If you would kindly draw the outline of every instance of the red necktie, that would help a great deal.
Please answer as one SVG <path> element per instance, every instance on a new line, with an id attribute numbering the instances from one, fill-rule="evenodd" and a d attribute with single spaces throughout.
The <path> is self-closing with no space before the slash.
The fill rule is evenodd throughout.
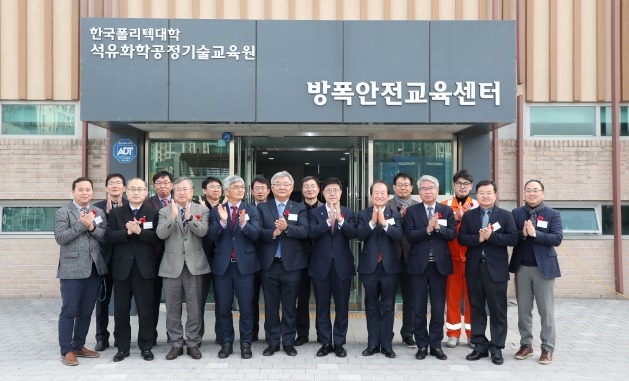
<path id="1" fill-rule="evenodd" d="M 231 225 L 232 231 L 234 231 L 236 224 L 238 207 L 232 205 L 231 207 L 232 211 L 231 218 Z M 236 261 L 236 255 L 235 248 L 232 247 L 230 255 L 232 261 Z"/>

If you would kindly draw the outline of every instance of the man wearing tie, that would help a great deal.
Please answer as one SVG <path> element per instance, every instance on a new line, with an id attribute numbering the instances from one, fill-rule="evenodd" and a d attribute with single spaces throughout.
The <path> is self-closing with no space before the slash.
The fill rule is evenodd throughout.
<path id="1" fill-rule="evenodd" d="M 437 196 L 439 192 L 439 182 L 434 176 L 424 175 L 417 182 L 422 203 L 410 206 L 407 210 L 404 226 L 405 234 L 411 245 L 407 263 L 407 271 L 410 275 L 412 291 L 414 296 L 414 327 L 418 350 L 416 354 L 417 359 L 422 360 L 429 354 L 440 360 L 446 360 L 447 356 L 440 347 L 443 336 L 444 317 L 447 276 L 453 272 L 452 262 L 448 242 L 454 239 L 456 235 L 456 226 L 452 209 L 448 206 L 437 203 Z M 429 329 L 427 331 L 427 311 L 428 295 L 430 296 L 431 314 Z"/>
<path id="2" fill-rule="evenodd" d="M 319 357 L 327 356 L 332 351 L 339 357 L 346 357 L 347 353 L 344 347 L 348 326 L 348 316 L 349 300 L 352 278 L 355 273 L 353 254 L 350 247 L 350 240 L 356 237 L 355 217 L 352 210 L 340 205 L 341 192 L 342 186 L 340 180 L 336 178 L 329 178 L 323 182 L 322 190 L 326 201 L 325 205 L 311 210 L 309 217 L 309 238 L 313 240 L 313 249 L 309 269 L 309 274 L 313 281 L 316 303 L 316 323 L 319 329 L 322 346 L 315 355 Z M 334 296 L 335 312 L 334 329 L 330 319 L 330 304 Z"/>
<path id="3" fill-rule="evenodd" d="M 155 231 L 158 221 L 158 211 L 151 207 L 143 204 L 148 192 L 146 184 L 143 179 L 135 178 L 128 182 L 126 190 L 128 205 L 112 209 L 108 217 L 107 239 L 112 245 L 112 275 L 114 282 L 115 323 L 118 343 L 118 351 L 112 361 L 118 362 L 129 356 L 131 336 L 131 331 L 129 310 L 131 306 L 131 301 L 134 295 L 137 307 L 139 328 L 137 341 L 143 360 L 152 361 L 155 357 L 151 351 L 154 341 L 154 323 L 153 304 L 154 284 L 159 268 L 158 254 L 155 249 L 155 245 L 159 240 Z"/>
<path id="4" fill-rule="evenodd" d="M 174 183 L 174 196 L 170 206 L 162 208 L 159 212 L 159 222 L 157 228 L 157 236 L 165 241 L 165 249 L 159 270 L 159 276 L 163 277 L 164 297 L 167 311 L 166 328 L 172 348 L 166 356 L 166 360 L 173 360 L 183 354 L 184 332 L 181 319 L 182 313 L 182 304 L 185 298 L 187 310 L 187 318 L 185 330 L 186 338 L 187 354 L 194 359 L 200 359 L 202 355 L 199 349 L 201 321 L 203 317 L 201 311 L 201 298 L 203 279 L 203 274 L 210 272 L 210 267 L 203 250 L 202 239 L 208 231 L 209 210 L 204 206 L 191 202 L 194 194 L 194 186 L 191 180 L 185 177 L 180 177 Z"/>
<path id="5" fill-rule="evenodd" d="M 275 199 L 258 205 L 261 228 L 258 254 L 261 268 L 260 274 L 265 303 L 265 336 L 268 347 L 263 352 L 263 356 L 271 356 L 280 349 L 279 345 L 281 341 L 285 353 L 289 356 L 294 356 L 298 353 L 294 347 L 296 328 L 296 303 L 300 282 L 301 270 L 307 267 L 307 255 L 304 249 L 304 241 L 308 235 L 308 219 L 307 210 L 304 205 L 289 199 L 293 189 L 294 181 L 291 175 L 284 170 L 275 174 L 271 180 L 271 188 Z M 280 321 L 280 304 L 282 312 Z"/>
<path id="6" fill-rule="evenodd" d="M 255 244 L 260 235 L 258 211 L 256 207 L 243 201 L 246 189 L 243 178 L 235 175 L 226 177 L 223 181 L 223 189 L 225 194 L 226 202 L 213 209 L 210 218 L 209 238 L 216 242 L 214 258 L 212 265 L 216 290 L 219 334 L 223 341 L 222 346 L 218 354 L 218 358 L 228 358 L 233 352 L 233 344 L 235 337 L 233 325 L 232 307 L 233 299 L 235 293 L 240 309 L 239 329 L 240 333 L 241 355 L 242 359 L 249 359 L 253 356 L 251 350 L 253 321 L 252 308 L 254 277 L 254 273 L 260 270 L 260 267 Z"/>
<path id="7" fill-rule="evenodd" d="M 518 241 L 518 232 L 512 214 L 496 206 L 497 188 L 493 180 L 483 180 L 476 184 L 477 199 L 480 207 L 467 211 L 463 216 L 458 236 L 459 244 L 467 246 L 466 261 L 466 274 L 471 310 L 471 324 L 473 351 L 465 357 L 471 362 L 490 355 L 492 362 L 497 365 L 503 364 L 502 350 L 505 346 L 507 331 L 507 289 L 509 276 L 507 247 L 516 245 Z M 487 323 L 486 304 L 489 310 L 491 341 L 485 335 Z"/>
<path id="8" fill-rule="evenodd" d="M 382 352 L 387 358 L 395 358 L 396 355 L 392 348 L 395 297 L 400 273 L 402 269 L 398 251 L 396 247 L 401 240 L 403 234 L 401 217 L 397 211 L 386 206 L 389 199 L 388 186 L 384 181 L 377 181 L 372 184 L 370 190 L 372 206 L 363 210 L 358 214 L 356 235 L 358 240 L 364 241 L 363 247 L 359 260 L 358 271 L 361 276 L 365 291 L 365 309 L 367 321 L 368 339 L 368 347 L 362 352 L 362 356 L 371 356 L 375 353 Z"/>

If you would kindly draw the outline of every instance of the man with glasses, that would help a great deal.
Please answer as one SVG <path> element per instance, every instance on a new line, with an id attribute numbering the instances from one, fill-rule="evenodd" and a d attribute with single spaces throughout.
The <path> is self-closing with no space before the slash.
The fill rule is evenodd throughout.
<path id="1" fill-rule="evenodd" d="M 422 360 L 429 354 L 440 360 L 448 359 L 441 347 L 443 336 L 444 317 L 447 276 L 454 272 L 448 242 L 456 238 L 456 225 L 452 209 L 448 206 L 437 203 L 437 197 L 439 193 L 439 182 L 434 176 L 424 175 L 417 182 L 422 203 L 417 204 L 408 208 L 404 226 L 405 234 L 411 244 L 408 260 L 407 271 L 410 275 L 415 304 L 414 309 L 414 320 L 415 338 L 418 348 L 415 359 Z M 427 310 L 428 296 L 430 297 L 431 315 L 429 329 L 427 329 Z"/>
<path id="2" fill-rule="evenodd" d="M 261 269 L 260 274 L 265 303 L 265 336 L 268 347 L 263 351 L 263 356 L 271 356 L 280 349 L 280 340 L 284 351 L 289 356 L 296 356 L 297 352 L 294 346 L 296 327 L 296 303 L 300 282 L 301 270 L 307 267 L 307 255 L 304 245 L 304 241 L 308 236 L 308 216 L 306 207 L 302 204 L 289 199 L 294 187 L 294 181 L 291 175 L 284 170 L 275 174 L 271 180 L 271 188 L 275 199 L 258 205 L 260 216 L 260 235 L 258 255 Z"/>
<path id="3" fill-rule="evenodd" d="M 135 178 L 128 182 L 126 193 L 128 201 L 128 206 L 112 209 L 108 218 L 107 239 L 113 247 L 112 264 L 112 275 L 115 284 L 114 293 L 116 337 L 118 341 L 118 351 L 112 360 L 117 363 L 129 356 L 131 337 L 130 314 L 131 301 L 134 296 L 138 314 L 138 335 L 137 342 L 143 359 L 147 361 L 153 360 L 154 356 L 151 350 L 154 342 L 154 322 L 156 318 L 153 306 L 154 282 L 157 277 L 159 264 L 158 255 L 155 249 L 155 245 L 159 240 L 155 231 L 158 221 L 158 210 L 143 204 L 148 194 L 147 186 L 144 180 Z"/>
<path id="4" fill-rule="evenodd" d="M 399 256 L 403 270 L 400 279 L 400 285 L 403 305 L 402 324 L 400 332 L 403 343 L 409 348 L 418 348 L 414 339 L 413 316 L 414 305 L 410 281 L 410 277 L 406 271 L 408 255 L 410 248 L 410 244 L 405 235 L 402 240 L 397 246 Z M 393 180 L 394 197 L 389 200 L 387 205 L 391 208 L 395 208 L 399 212 L 402 219 L 404 221 L 408 207 L 419 203 L 411 197 L 413 189 L 413 179 L 410 175 L 403 173 L 398 173 Z"/>
<path id="5" fill-rule="evenodd" d="M 157 236 L 165 241 L 165 249 L 159 270 L 159 276 L 163 277 L 164 298 L 167 311 L 166 328 L 172 348 L 166 356 L 166 360 L 173 360 L 183 354 L 184 334 L 182 323 L 182 302 L 186 300 L 187 316 L 185 331 L 186 337 L 187 354 L 194 359 L 200 359 L 202 355 L 199 349 L 202 314 L 201 301 L 203 274 L 210 272 L 210 266 L 203 250 L 202 240 L 208 231 L 209 210 L 204 206 L 192 202 L 194 191 L 194 184 L 189 178 L 181 177 L 176 180 L 173 185 L 173 202 L 159 211 L 159 220 L 157 228 Z"/>
<path id="6" fill-rule="evenodd" d="M 509 267 L 509 271 L 515 273 L 515 281 L 518 306 L 518 326 L 521 338 L 520 342 L 521 346 L 515 355 L 516 359 L 523 360 L 533 355 L 532 313 L 534 299 L 541 319 L 541 355 L 539 359 L 540 364 L 547 365 L 552 363 L 552 357 L 555 347 L 554 291 L 555 279 L 561 276 L 557 255 L 554 247 L 561 244 L 563 237 L 563 226 L 559 212 L 547 206 L 544 202 L 544 185 L 538 180 L 528 180 L 524 186 L 525 200 L 525 205 L 512 211 L 514 217 L 519 239 L 517 244 L 514 248 Z"/>
<path id="7" fill-rule="evenodd" d="M 491 355 L 492 362 L 496 365 L 502 365 L 504 361 L 502 354 L 507 334 L 507 290 L 509 278 L 508 257 L 507 246 L 515 246 L 518 241 L 518 232 L 512 214 L 494 205 L 497 199 L 497 188 L 493 180 L 483 180 L 476 184 L 476 193 L 479 207 L 464 213 L 457 239 L 461 245 L 467 246 L 466 261 L 466 272 L 471 310 L 471 341 L 474 346 L 473 351 L 465 357 L 471 362 Z M 489 311 L 491 340 L 486 338 L 487 320 L 486 305 Z"/>
<path id="8" fill-rule="evenodd" d="M 310 306 L 311 286 L 312 282 L 308 272 L 308 266 L 302 269 L 297 302 L 297 312 L 296 323 L 297 337 L 295 340 L 295 346 L 301 346 L 309 341 L 310 317 Z M 302 186 L 303 204 L 308 211 L 324 205 L 323 203 L 318 200 L 319 192 L 319 179 L 314 176 L 308 176 L 301 179 Z M 312 240 L 307 238 L 304 242 L 304 249 L 306 253 L 309 262 L 312 251 Z M 319 341 L 319 329 L 315 326 L 317 341 Z"/>
<path id="9" fill-rule="evenodd" d="M 95 317 L 96 321 L 96 342 L 95 351 L 103 351 L 110 346 L 109 339 L 110 334 L 108 330 L 109 316 L 109 307 L 111 299 L 113 286 L 113 281 L 111 273 L 112 263 L 111 264 L 112 252 L 112 246 L 110 242 L 106 242 L 101 245 L 104 259 L 108 266 L 109 272 L 103 276 L 101 285 L 99 298 L 96 303 Z M 94 206 L 104 211 L 107 218 L 113 209 L 127 205 L 127 201 L 122 197 L 125 190 L 125 177 L 121 174 L 113 173 L 107 175 L 105 183 L 106 185 L 106 199 L 95 203 Z M 117 346 L 117 333 L 114 329 L 114 345 Z"/>
<path id="10" fill-rule="evenodd" d="M 448 242 L 451 251 L 454 272 L 448 276 L 447 281 L 446 298 L 447 302 L 446 331 L 447 338 L 446 346 L 452 348 L 458 346 L 463 321 L 467 339 L 470 344 L 471 336 L 470 306 L 465 275 L 465 263 L 466 247 L 460 245 L 456 239 Z M 464 213 L 468 210 L 478 206 L 478 202 L 469 196 L 473 182 L 473 177 L 467 170 L 463 169 L 455 173 L 453 177 L 453 181 L 455 196 L 451 199 L 442 201 L 442 204 L 450 206 L 453 210 L 456 223 L 457 235 L 460 227 L 460 222 Z M 460 305 L 462 297 L 464 300 L 465 307 L 464 312 L 464 319 L 461 318 L 461 310 Z"/>
<path id="11" fill-rule="evenodd" d="M 256 177 L 251 184 L 251 189 L 254 200 L 254 204 L 257 206 L 266 202 L 271 190 L 271 184 L 268 179 L 261 177 Z M 261 283 L 260 272 L 256 272 L 254 277 L 253 308 L 253 316 L 254 322 L 252 336 L 252 342 L 258 341 L 259 329 L 259 304 L 261 288 Z"/>
<path id="12" fill-rule="evenodd" d="M 240 310 L 239 328 L 240 336 L 241 359 L 249 359 L 253 356 L 251 350 L 253 322 L 252 308 L 254 273 L 260 270 L 260 266 L 255 244 L 260 234 L 260 226 L 258 210 L 255 206 L 250 205 L 243 201 L 246 189 L 244 181 L 240 176 L 233 175 L 225 178 L 222 183 L 226 202 L 211 210 L 209 236 L 216 244 L 212 266 L 216 291 L 217 315 L 219 335 L 223 341 L 218 357 L 222 359 L 227 358 L 233 353 L 233 344 L 235 337 L 232 312 L 232 305 L 235 292 Z"/>
<path id="13" fill-rule="evenodd" d="M 163 208 L 169 205 L 172 199 L 173 179 L 173 175 L 166 171 L 159 171 L 152 178 L 155 195 L 145 200 L 145 204 L 152 207 L 158 211 Z M 154 283 L 155 287 L 154 298 L 154 313 L 157 318 L 155 320 L 155 346 L 157 343 L 157 339 L 158 335 L 157 328 L 159 316 L 162 293 L 162 278 L 158 277 Z M 156 246 L 158 253 L 160 263 L 164 252 L 164 242 L 160 241 Z"/>
<path id="14" fill-rule="evenodd" d="M 356 226 L 354 212 L 350 209 L 340 205 L 342 184 L 338 178 L 328 178 L 324 182 L 322 187 L 326 205 L 311 210 L 309 216 L 309 238 L 313 240 L 313 246 L 312 255 L 310 260 L 309 273 L 313 283 L 316 302 L 316 324 L 319 330 L 322 347 L 317 351 L 316 356 L 321 357 L 327 356 L 330 352 L 334 352 L 337 357 L 347 357 L 347 353 L 344 347 L 348 326 L 348 317 L 349 301 L 352 278 L 355 274 L 354 260 L 350 245 L 350 240 L 356 237 Z M 330 306 L 332 297 L 334 298 L 335 312 L 334 327 L 330 319 Z"/>

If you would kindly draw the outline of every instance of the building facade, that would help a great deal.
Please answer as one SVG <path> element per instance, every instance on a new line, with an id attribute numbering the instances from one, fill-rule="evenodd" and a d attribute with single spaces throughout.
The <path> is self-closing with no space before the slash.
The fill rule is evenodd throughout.
<path id="1" fill-rule="evenodd" d="M 364 207 L 369 182 L 380 177 L 388 181 L 399 171 L 411 173 L 415 178 L 426 172 L 441 179 L 441 197 L 452 194 L 450 177 L 457 169 L 468 168 L 477 180 L 492 178 L 498 183 L 500 206 L 509 210 L 521 204 L 524 180 L 538 178 L 546 185 L 546 202 L 563 213 L 565 239 L 558 250 L 562 276 L 556 283 L 558 297 L 612 298 L 629 280 L 629 248 L 621 233 L 629 234 L 629 191 L 626 186 L 629 152 L 629 0 L 249 0 L 1 0 L 0 5 L 0 172 L 4 180 L 0 185 L 0 297 L 57 296 L 58 247 L 52 234 L 53 211 L 70 198 L 70 182 L 83 174 L 95 182 L 95 198 L 104 198 L 104 179 L 109 171 L 149 179 L 156 171 L 164 169 L 199 180 L 207 176 L 237 173 L 248 179 L 287 168 L 297 180 L 306 175 L 337 176 L 346 182 L 346 204 L 357 209 Z M 396 117 L 325 121 L 319 107 L 310 119 L 281 120 L 263 119 L 269 97 L 261 93 L 265 72 L 264 50 L 258 45 L 255 67 L 255 117 L 251 120 L 198 116 L 199 106 L 184 111 L 201 89 L 175 87 L 185 80 L 168 83 L 167 117 L 157 117 L 154 110 L 146 117 L 118 119 L 112 112 L 99 119 L 97 113 L 126 94 L 105 92 L 107 83 L 96 84 L 84 39 L 95 36 L 82 27 L 101 23 L 152 23 L 166 21 L 173 23 L 195 20 L 253 21 L 260 42 L 263 29 L 277 26 L 270 21 L 309 21 L 317 31 L 314 40 L 325 50 L 326 22 L 342 29 L 344 68 L 350 67 L 353 45 L 346 42 L 352 28 L 368 25 L 367 34 L 378 29 L 367 21 L 401 21 L 386 25 L 438 26 L 440 21 L 452 21 L 454 28 L 467 27 L 467 22 L 508 21 L 513 28 L 513 90 L 503 86 L 503 94 L 513 94 L 511 121 L 484 115 L 482 120 L 396 121 Z M 461 66 L 479 59 L 463 49 L 456 60 Z M 192 96 L 175 109 L 175 90 Z M 243 91 L 230 103 L 245 104 L 251 92 Z M 612 111 L 617 106 L 619 131 L 614 138 Z M 447 50 L 447 46 L 430 46 L 431 57 Z M 122 78 L 131 81 L 149 73 L 140 71 Z M 160 91 L 147 91 L 144 99 L 150 99 Z M 137 61 L 126 61 L 125 70 L 132 69 Z M 151 81 L 135 88 L 149 89 L 155 83 Z M 283 116 L 289 115 L 291 107 L 279 108 Z M 271 34 L 267 42 L 286 37 Z M 374 45 L 373 54 L 387 49 Z M 233 112 L 243 118 L 243 111 L 236 108 Z M 107 97 L 97 98 L 100 89 Z M 176 110 L 184 114 L 174 119 Z M 343 119 L 352 116 L 344 110 Z"/>

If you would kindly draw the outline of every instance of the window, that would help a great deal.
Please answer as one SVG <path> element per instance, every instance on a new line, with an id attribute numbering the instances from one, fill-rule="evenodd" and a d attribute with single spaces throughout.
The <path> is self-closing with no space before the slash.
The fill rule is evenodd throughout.
<path id="1" fill-rule="evenodd" d="M 613 227 L 613 205 L 603 205 L 601 209 L 602 221 L 602 235 L 614 235 Z M 629 235 L 629 205 L 621 205 L 622 231 L 622 235 Z"/>
<path id="2" fill-rule="evenodd" d="M 530 109 L 530 136 L 596 136 L 596 106 L 577 106 L 573 107 L 567 106 L 551 106 L 547 107 L 533 106 Z"/>
<path id="3" fill-rule="evenodd" d="M 43 135 L 74 136 L 77 123 L 75 105 L 71 104 L 3 104 L 1 108 L 1 118 L 2 134 L 11 135 Z"/>
<path id="4" fill-rule="evenodd" d="M 391 185 L 395 175 L 402 172 L 414 177 L 413 194 L 418 194 L 416 181 L 423 175 L 432 175 L 438 179 L 440 185 L 439 194 L 452 194 L 452 142 L 446 141 L 373 141 L 374 151 L 373 157 L 374 163 L 374 169 L 373 173 L 374 179 L 381 179 Z M 389 190 L 393 195 L 393 189 Z"/>
<path id="5" fill-rule="evenodd" d="M 612 136 L 612 128 L 611 107 L 600 107 L 600 120 L 601 136 Z M 629 136 L 629 106 L 621 106 L 620 109 L 620 136 Z"/>
<path id="6" fill-rule="evenodd" d="M 600 234 L 601 229 L 597 217 L 595 207 L 589 207 L 585 208 L 554 208 L 561 213 L 563 228 L 564 233 L 568 233 L 583 234 L 583 233 Z"/>
<path id="7" fill-rule="evenodd" d="M 21 207 L 5 206 L 0 209 L 0 213 L 2 217 L 2 222 L 0 230 L 3 233 L 30 232 L 54 232 L 54 221 L 55 213 L 58 207 L 45 207 L 41 206 Z"/>

